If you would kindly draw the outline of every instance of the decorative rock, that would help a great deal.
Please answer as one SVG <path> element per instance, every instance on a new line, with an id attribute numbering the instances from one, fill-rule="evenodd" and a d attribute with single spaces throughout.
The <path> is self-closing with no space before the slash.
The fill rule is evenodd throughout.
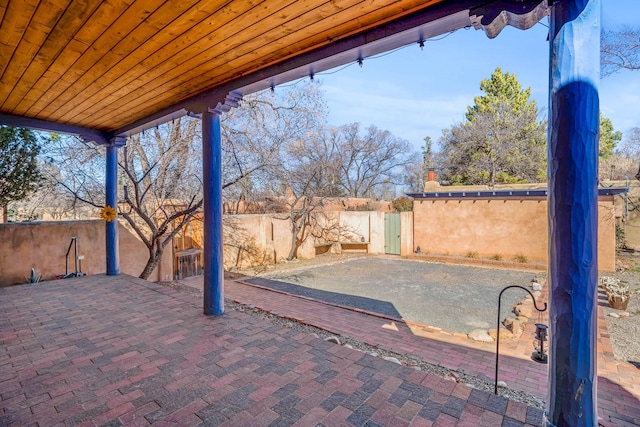
<path id="1" fill-rule="evenodd" d="M 533 291 L 540 291 L 542 290 L 542 286 L 541 284 L 536 282 L 532 282 L 531 284 Z"/>
<path id="2" fill-rule="evenodd" d="M 507 330 L 509 330 L 517 339 L 521 336 L 524 329 L 527 323 L 520 320 L 520 318 L 506 318 L 503 323 Z"/>
<path id="3" fill-rule="evenodd" d="M 345 348 L 354 349 L 352 348 L 354 347 L 349 344 L 345 344 L 343 345 Z"/>
<path id="4" fill-rule="evenodd" d="M 374 352 L 368 352 L 367 354 L 371 355 L 369 356 L 377 357 L 379 356 L 378 353 Z"/>
<path id="5" fill-rule="evenodd" d="M 316 338 L 320 338 L 318 334 L 314 333 L 312 333 L 310 334 Z"/>
<path id="6" fill-rule="evenodd" d="M 630 313 L 625 311 L 625 312 L 618 313 L 618 316 L 621 318 L 625 318 L 630 317 Z"/>
<path id="7" fill-rule="evenodd" d="M 498 381 L 497 383 L 498 387 L 504 387 L 504 388 L 508 387 L 506 382 L 502 381 Z"/>
<path id="8" fill-rule="evenodd" d="M 608 316 L 614 318 L 618 318 L 620 317 L 617 313 L 611 312 L 613 313 L 609 313 Z"/>
<path id="9" fill-rule="evenodd" d="M 341 344 L 339 338 L 335 336 L 331 336 L 326 338 L 323 340 L 330 342 L 340 345 Z"/>
<path id="10" fill-rule="evenodd" d="M 532 316 L 533 310 L 532 305 L 526 304 L 527 305 L 521 304 L 519 304 L 514 307 L 514 313 L 518 316 L 522 316 L 527 318 L 531 318 Z"/>
<path id="11" fill-rule="evenodd" d="M 532 296 L 526 295 L 528 296 L 517 304 L 527 305 L 525 304 L 533 305 L 533 301 L 531 297 Z"/>
<path id="12" fill-rule="evenodd" d="M 514 334 L 510 331 L 504 328 L 500 328 L 500 341 L 506 341 L 511 340 L 515 338 Z M 490 329 L 488 332 L 489 336 L 491 337 L 493 341 L 495 341 L 497 337 L 497 330 L 495 329 Z"/>
<path id="13" fill-rule="evenodd" d="M 446 377 L 447 379 L 451 379 L 456 382 L 459 383 L 460 381 L 460 377 L 456 374 L 453 372 L 449 372 Z"/>
<path id="14" fill-rule="evenodd" d="M 494 340 L 488 333 L 486 330 L 482 329 L 473 329 L 468 335 L 469 338 L 475 340 L 475 341 L 486 342 L 493 342 Z"/>
<path id="15" fill-rule="evenodd" d="M 537 298 L 541 296 L 541 291 L 533 291 L 532 294 L 535 295 L 533 296 Z"/>
<path id="16" fill-rule="evenodd" d="M 397 358 L 389 356 L 384 356 L 383 359 L 397 364 L 400 365 L 401 365 L 401 363 Z"/>

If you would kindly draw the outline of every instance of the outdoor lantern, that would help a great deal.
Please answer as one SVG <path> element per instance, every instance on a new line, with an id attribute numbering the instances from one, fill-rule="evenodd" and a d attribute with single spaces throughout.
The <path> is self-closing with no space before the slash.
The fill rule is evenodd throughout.
<path id="1" fill-rule="evenodd" d="M 548 357 L 544 350 L 544 342 L 547 341 L 547 332 L 548 326 L 540 323 L 535 323 L 536 329 L 535 337 L 538 342 L 537 348 L 532 355 L 532 359 L 537 362 L 545 364 L 548 363 Z"/>

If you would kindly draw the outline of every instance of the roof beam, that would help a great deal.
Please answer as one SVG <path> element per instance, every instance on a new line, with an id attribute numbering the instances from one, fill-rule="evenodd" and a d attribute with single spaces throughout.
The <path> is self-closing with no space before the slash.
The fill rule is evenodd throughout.
<path id="1" fill-rule="evenodd" d="M 113 138 L 112 134 L 107 133 L 94 129 L 43 120 L 8 114 L 0 114 L 0 124 L 17 127 L 21 127 L 50 132 L 55 132 L 67 134 L 76 135 L 88 142 L 92 141 L 98 144 L 109 144 Z"/>

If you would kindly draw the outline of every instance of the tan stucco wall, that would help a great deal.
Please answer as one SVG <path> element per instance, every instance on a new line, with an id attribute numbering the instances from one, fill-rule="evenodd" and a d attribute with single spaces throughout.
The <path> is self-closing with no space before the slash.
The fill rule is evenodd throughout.
<path id="1" fill-rule="evenodd" d="M 288 256 L 291 245 L 291 226 L 288 218 L 283 214 L 246 214 L 242 215 L 224 215 L 224 260 L 225 268 L 238 267 L 247 267 L 263 263 L 259 259 L 280 261 Z M 297 252 L 297 257 L 310 259 L 316 257 L 316 244 L 327 241 L 360 242 L 363 238 L 368 244 L 368 253 L 384 253 L 384 212 L 353 211 L 317 212 L 314 217 L 318 224 L 316 231 L 331 228 L 333 233 L 331 239 L 324 240 L 309 234 Z M 406 238 L 403 242 L 407 242 L 407 252 L 411 253 L 412 239 Z M 406 233 L 410 233 L 411 228 L 403 229 Z M 408 226 L 412 225 L 412 220 L 407 219 Z"/>
<path id="2" fill-rule="evenodd" d="M 547 198 L 521 199 L 515 198 L 493 199 L 464 199 L 414 200 L 414 250 L 419 245 L 422 252 L 457 255 L 464 256 L 474 251 L 479 257 L 490 257 L 498 253 L 505 259 L 511 259 L 517 255 L 524 255 L 531 261 L 547 262 L 548 254 Z M 613 197 L 602 197 L 599 202 L 598 256 L 600 271 L 615 271 L 615 219 L 613 213 Z"/>
<path id="3" fill-rule="evenodd" d="M 0 284 L 5 285 L 24 282 L 32 267 L 41 272 L 44 280 L 51 279 L 65 272 L 65 255 L 72 237 L 78 237 L 78 255 L 85 257 L 81 261 L 81 271 L 87 275 L 105 273 L 106 269 L 105 242 L 105 223 L 101 220 L 86 220 L 84 221 L 67 221 L 0 224 Z M 120 269 L 122 273 L 138 276 L 142 271 L 149 255 L 146 246 L 124 226 L 120 225 L 119 234 Z M 167 247 L 160 270 L 162 275 L 168 279 L 172 279 L 171 247 Z M 69 257 L 69 272 L 74 270 L 73 248 Z M 158 280 L 157 268 L 148 280 Z"/>

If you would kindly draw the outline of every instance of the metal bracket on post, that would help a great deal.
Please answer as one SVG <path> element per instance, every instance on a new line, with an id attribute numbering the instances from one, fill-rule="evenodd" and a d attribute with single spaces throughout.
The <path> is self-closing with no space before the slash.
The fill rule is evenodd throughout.
<path id="1" fill-rule="evenodd" d="M 539 312 L 543 312 L 547 310 L 547 304 L 545 301 L 543 308 L 539 308 L 536 302 L 534 295 L 528 289 L 518 285 L 511 285 L 506 287 L 500 292 L 498 300 L 498 307 L 496 337 L 496 352 L 495 373 L 494 394 L 498 395 L 498 381 L 499 359 L 500 326 L 501 304 L 501 297 L 505 291 L 511 288 L 519 288 L 525 291 L 532 297 L 534 308 Z"/>

